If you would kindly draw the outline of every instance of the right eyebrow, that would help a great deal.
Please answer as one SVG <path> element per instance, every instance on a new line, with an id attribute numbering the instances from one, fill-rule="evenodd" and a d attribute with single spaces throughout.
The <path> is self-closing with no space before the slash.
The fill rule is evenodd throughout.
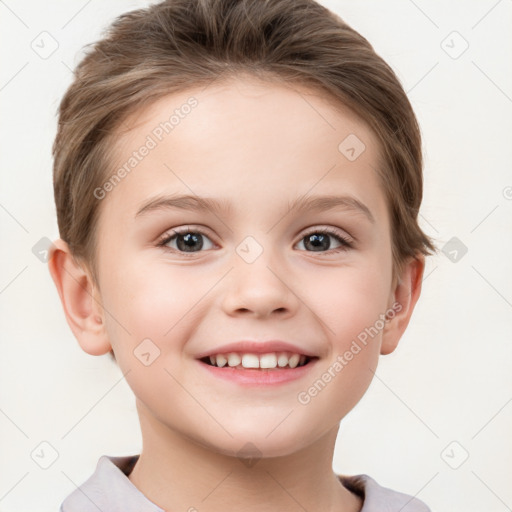
<path id="1" fill-rule="evenodd" d="M 154 211 L 173 209 L 179 209 L 201 211 L 212 211 L 219 214 L 226 210 L 230 210 L 229 204 L 225 201 L 220 201 L 210 198 L 201 197 L 193 195 L 177 195 L 173 196 L 158 196 L 151 199 L 140 208 L 135 215 L 136 218 Z"/>

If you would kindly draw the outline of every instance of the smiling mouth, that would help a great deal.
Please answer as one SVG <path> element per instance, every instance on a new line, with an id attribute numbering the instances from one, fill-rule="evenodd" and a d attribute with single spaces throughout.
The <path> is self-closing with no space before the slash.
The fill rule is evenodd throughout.
<path id="1" fill-rule="evenodd" d="M 202 362 L 213 367 L 228 369 L 239 369 L 243 370 L 247 369 L 264 371 L 269 370 L 275 371 L 280 370 L 289 370 L 298 367 L 305 366 L 314 360 L 319 358 L 287 352 L 267 353 L 268 354 L 241 353 L 231 352 L 233 353 L 211 355 L 198 359 Z"/>

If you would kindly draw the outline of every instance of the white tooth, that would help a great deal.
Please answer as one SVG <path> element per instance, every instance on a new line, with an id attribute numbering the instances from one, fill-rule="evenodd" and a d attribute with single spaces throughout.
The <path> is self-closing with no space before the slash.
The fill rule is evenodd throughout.
<path id="1" fill-rule="evenodd" d="M 226 357 L 224 355 L 220 354 L 216 356 L 217 364 L 218 367 L 222 367 L 226 365 L 227 361 Z"/>
<path id="2" fill-rule="evenodd" d="M 260 367 L 263 368 L 276 368 L 277 364 L 277 358 L 275 353 L 267 353 L 269 354 L 265 354 L 261 355 L 260 360 Z"/>
<path id="3" fill-rule="evenodd" d="M 300 366 L 304 365 L 304 364 L 306 360 L 306 356 L 302 355 L 300 357 L 299 364 Z"/>
<path id="4" fill-rule="evenodd" d="M 213 366 L 214 364 L 215 366 L 216 362 L 215 356 L 211 355 L 209 356 L 210 362 Z"/>
<path id="5" fill-rule="evenodd" d="M 229 354 L 228 355 L 228 364 L 230 367 L 234 367 L 239 365 L 241 362 L 241 357 L 236 353 L 231 353 Z"/>
<path id="6" fill-rule="evenodd" d="M 286 353 L 279 353 L 277 360 L 277 363 L 279 367 L 283 367 L 287 365 L 288 365 L 288 357 Z"/>
<path id="7" fill-rule="evenodd" d="M 294 368 L 298 365 L 300 357 L 300 355 L 298 354 L 293 354 L 289 359 L 289 363 L 290 368 Z"/>
<path id="8" fill-rule="evenodd" d="M 259 359 L 257 355 L 253 354 L 243 354 L 242 359 L 242 366 L 245 368 L 259 368 Z"/>

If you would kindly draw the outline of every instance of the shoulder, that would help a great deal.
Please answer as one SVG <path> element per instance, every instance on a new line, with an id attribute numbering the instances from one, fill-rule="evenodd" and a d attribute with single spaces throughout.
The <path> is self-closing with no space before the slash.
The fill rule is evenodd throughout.
<path id="1" fill-rule="evenodd" d="M 361 512 L 431 512 L 430 508 L 422 501 L 414 497 L 379 485 L 374 479 L 367 475 L 362 474 L 354 476 L 337 475 L 342 484 L 349 490 L 363 498 L 363 507 Z"/>
<path id="2" fill-rule="evenodd" d="M 115 457 L 102 456 L 99 460 L 93 475 L 68 496 L 61 505 L 59 512 L 96 512 L 100 511 L 105 512 L 164 512 L 160 508 L 150 501 L 131 483 L 128 476 L 138 458 L 137 456 Z"/>

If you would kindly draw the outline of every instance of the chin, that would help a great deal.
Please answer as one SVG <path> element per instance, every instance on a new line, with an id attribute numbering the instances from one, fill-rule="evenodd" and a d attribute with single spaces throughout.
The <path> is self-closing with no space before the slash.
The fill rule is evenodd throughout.
<path id="1" fill-rule="evenodd" d="M 238 458 L 243 463 L 249 466 L 253 460 L 264 458 L 282 457 L 290 455 L 305 447 L 305 443 L 306 439 L 303 433 L 292 433 L 288 430 L 284 429 L 279 433 L 279 427 L 269 435 L 272 429 L 266 429 L 256 430 L 254 424 L 239 427 L 231 426 L 225 426 L 233 437 L 222 434 L 215 439 L 210 438 L 201 440 L 201 444 L 208 449 L 215 452 L 226 456 Z M 274 428 L 280 422 L 274 422 Z"/>

